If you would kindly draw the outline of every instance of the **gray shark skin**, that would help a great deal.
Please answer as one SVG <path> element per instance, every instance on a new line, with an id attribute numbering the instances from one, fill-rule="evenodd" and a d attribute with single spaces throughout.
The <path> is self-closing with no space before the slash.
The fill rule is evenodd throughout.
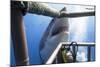
<path id="1" fill-rule="evenodd" d="M 41 38 L 40 45 L 39 50 L 40 48 L 39 52 L 40 50 L 40 56 L 42 63 L 46 63 L 46 62 L 52 54 L 53 52 L 56 48 L 60 42 L 67 42 L 68 40 L 68 32 L 67 34 L 69 26 L 68 21 L 69 20 L 65 17 L 61 17 L 63 18 L 54 18 L 50 23 L 48 27 L 44 33 L 43 37 Z"/>

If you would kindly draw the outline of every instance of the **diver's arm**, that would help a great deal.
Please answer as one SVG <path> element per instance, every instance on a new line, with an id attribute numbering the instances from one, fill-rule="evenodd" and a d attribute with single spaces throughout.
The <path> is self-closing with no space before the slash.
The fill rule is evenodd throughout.
<path id="1" fill-rule="evenodd" d="M 60 14 L 59 10 L 57 10 L 51 7 L 44 3 L 32 2 L 32 1 L 28 3 L 28 12 L 31 13 L 37 14 L 40 15 L 48 16 L 52 17 L 56 17 L 60 16 Z"/>

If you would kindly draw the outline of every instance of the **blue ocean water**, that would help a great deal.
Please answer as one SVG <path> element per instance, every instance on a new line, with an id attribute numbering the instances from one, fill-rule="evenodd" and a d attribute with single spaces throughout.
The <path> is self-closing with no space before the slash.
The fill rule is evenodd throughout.
<path id="1" fill-rule="evenodd" d="M 44 32 L 48 26 L 48 25 L 52 19 L 51 17 L 42 16 L 42 15 L 31 14 L 27 13 L 28 14 L 24 16 L 24 22 L 26 35 L 28 48 L 29 58 L 30 65 L 31 64 L 41 64 L 41 60 L 39 54 L 39 43 L 42 36 Z M 86 32 L 85 33 L 81 33 L 84 35 L 85 39 L 83 38 L 78 39 L 79 40 L 81 40 L 83 42 L 95 42 L 95 18 L 93 17 L 89 17 L 87 21 L 85 22 L 87 22 L 85 28 L 86 26 Z M 15 64 L 14 56 L 12 42 L 11 45 L 11 64 Z M 77 36 L 73 33 L 71 33 L 69 37 L 71 38 L 68 40 L 73 41 L 73 37 L 75 36 L 78 37 L 80 36 Z M 94 56 L 95 52 L 95 50 L 93 47 L 92 50 L 93 48 L 92 52 L 93 52 L 92 58 L 94 61 L 95 58 L 95 54 Z M 61 9 L 60 7 L 59 9 Z M 71 32 L 73 32 L 72 30 Z M 77 42 L 77 38 L 76 40 Z"/>

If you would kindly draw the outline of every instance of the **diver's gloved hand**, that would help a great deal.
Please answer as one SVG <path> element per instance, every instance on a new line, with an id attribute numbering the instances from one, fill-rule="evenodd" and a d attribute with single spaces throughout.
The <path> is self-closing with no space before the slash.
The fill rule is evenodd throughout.
<path id="1" fill-rule="evenodd" d="M 66 7 L 65 7 L 60 10 L 60 14 L 59 18 L 64 17 L 66 17 L 67 13 Z"/>

